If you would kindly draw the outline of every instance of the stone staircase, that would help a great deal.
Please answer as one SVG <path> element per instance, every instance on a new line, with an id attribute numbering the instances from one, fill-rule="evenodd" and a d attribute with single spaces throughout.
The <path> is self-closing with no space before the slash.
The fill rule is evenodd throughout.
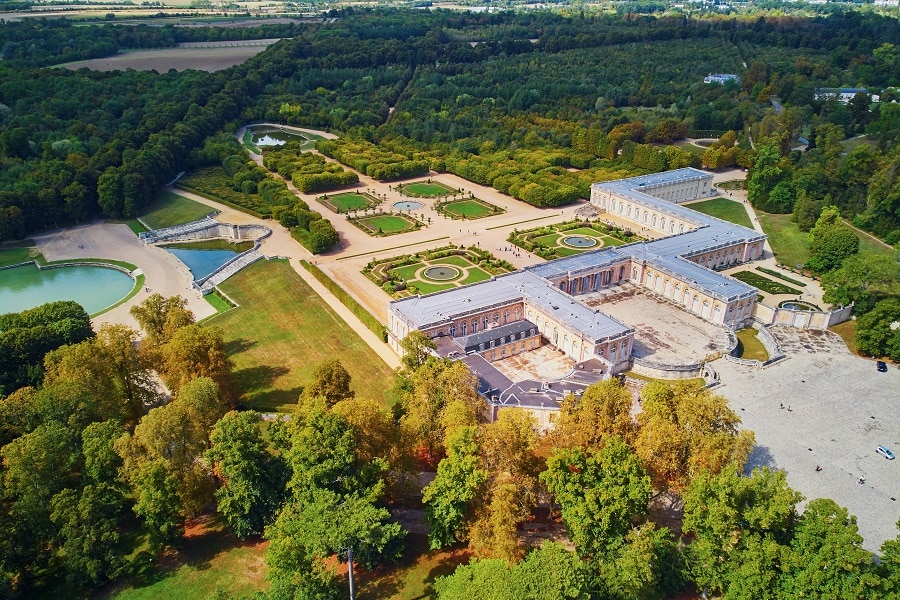
<path id="1" fill-rule="evenodd" d="M 247 251 L 246 251 L 223 265 L 202 279 L 194 282 L 194 287 L 199 290 L 204 295 L 211 293 L 216 286 L 223 282 L 243 268 L 265 257 L 262 253 L 258 251 L 258 247 Z"/>
<path id="2" fill-rule="evenodd" d="M 184 224 L 166 228 L 157 229 L 141 233 L 139 236 L 141 241 L 145 244 L 150 244 L 204 230 L 217 225 L 219 223 L 209 216 L 199 219 L 199 220 Z"/>

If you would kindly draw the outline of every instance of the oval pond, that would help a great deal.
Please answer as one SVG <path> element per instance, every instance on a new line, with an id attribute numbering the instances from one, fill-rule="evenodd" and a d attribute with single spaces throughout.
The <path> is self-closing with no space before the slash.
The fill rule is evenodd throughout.
<path id="1" fill-rule="evenodd" d="M 31 264 L 0 271 L 0 313 L 19 312 L 49 302 L 63 300 L 73 300 L 82 305 L 89 314 L 96 314 L 113 305 L 129 294 L 136 282 L 127 274 L 115 269 L 99 266 L 70 266 L 39 270 L 35 265 Z"/>
<path id="2" fill-rule="evenodd" d="M 585 236 L 576 235 L 572 236 L 565 236 L 562 241 L 565 245 L 575 248 L 590 248 L 595 246 L 598 244 L 598 240 Z"/>
<path id="3" fill-rule="evenodd" d="M 461 274 L 460 270 L 451 266 L 441 265 L 427 268 L 423 274 L 425 278 L 437 281 L 449 281 L 458 278 Z"/>
<path id="4" fill-rule="evenodd" d="M 401 211 L 408 211 L 417 210 L 423 207 L 423 204 L 419 202 L 409 201 L 401 201 L 393 204 L 394 208 Z"/>

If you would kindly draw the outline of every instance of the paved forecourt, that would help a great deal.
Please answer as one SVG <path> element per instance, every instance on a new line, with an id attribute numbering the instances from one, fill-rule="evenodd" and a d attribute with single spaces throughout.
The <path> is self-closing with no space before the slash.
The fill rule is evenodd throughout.
<path id="1" fill-rule="evenodd" d="M 892 366 L 886 373 L 877 373 L 874 362 L 851 354 L 837 335 L 832 332 L 778 327 L 771 329 L 789 357 L 761 371 L 721 360 L 712 363 L 725 383 L 715 392 L 727 397 L 746 428 L 755 431 L 757 446 L 748 467 L 768 465 L 786 471 L 789 484 L 809 500 L 821 497 L 831 498 L 855 516 L 866 548 L 875 552 L 884 541 L 898 537 L 896 524 L 900 515 L 900 458 L 890 461 L 874 453 L 877 445 L 886 445 L 900 456 L 900 422 L 897 418 L 900 370 Z M 865 483 L 860 486 L 858 477 L 864 477 Z"/>

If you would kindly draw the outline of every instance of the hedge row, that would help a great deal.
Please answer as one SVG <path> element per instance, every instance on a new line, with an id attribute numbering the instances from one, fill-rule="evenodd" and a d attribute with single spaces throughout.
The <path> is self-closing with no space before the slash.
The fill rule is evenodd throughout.
<path id="1" fill-rule="evenodd" d="M 305 260 L 301 260 L 302 266 L 306 269 L 347 307 L 363 324 L 384 341 L 387 341 L 387 330 L 378 320 L 344 290 L 328 277 L 321 269 Z"/>

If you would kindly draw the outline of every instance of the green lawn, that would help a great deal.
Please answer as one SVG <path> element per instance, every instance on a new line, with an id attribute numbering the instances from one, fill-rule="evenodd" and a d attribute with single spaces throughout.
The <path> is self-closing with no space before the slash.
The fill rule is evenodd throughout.
<path id="1" fill-rule="evenodd" d="M 543 246 L 549 248 L 551 248 L 558 245 L 561 234 L 557 233 L 548 234 L 534 238 L 531 240 L 534 244 Z"/>
<path id="2" fill-rule="evenodd" d="M 396 274 L 406 280 L 414 279 L 418 270 L 424 267 L 424 263 L 417 263 L 396 268 L 391 270 L 392 274 Z"/>
<path id="3" fill-rule="evenodd" d="M 768 360 L 768 354 L 764 346 L 757 336 L 757 331 L 752 328 L 746 328 L 736 332 L 739 343 L 740 351 L 739 357 L 748 360 L 758 360 L 763 362 Z"/>
<path id="4" fill-rule="evenodd" d="M 371 231 L 376 233 L 380 230 L 384 234 L 388 235 L 402 232 L 413 229 L 414 225 L 407 219 L 403 217 L 390 215 L 380 215 L 378 216 L 364 217 L 357 219 L 358 222 Z"/>
<path id="5" fill-rule="evenodd" d="M 792 222 L 790 214 L 774 214 L 757 211 L 759 222 L 767 236 L 770 245 L 776 257 L 781 264 L 793 267 L 806 263 L 810 256 L 808 248 L 808 234 L 799 230 L 796 224 Z"/>
<path id="6" fill-rule="evenodd" d="M 473 200 L 459 200 L 461 201 L 451 202 L 444 205 L 441 210 L 446 213 L 469 219 L 477 219 L 495 214 L 496 209 L 479 201 Z"/>
<path id="7" fill-rule="evenodd" d="M 731 275 L 732 277 L 757 288 L 764 292 L 775 295 L 780 294 L 789 294 L 798 296 L 802 294 L 801 290 L 796 289 L 789 286 L 784 283 L 775 281 L 751 271 L 740 271 Z"/>
<path id="8" fill-rule="evenodd" d="M 154 200 L 141 217 L 143 222 L 152 229 L 156 229 L 178 225 L 194 221 L 212 213 L 215 209 L 209 206 L 168 191 L 162 191 Z"/>
<path id="9" fill-rule="evenodd" d="M 365 195 L 354 193 L 345 193 L 318 198 L 322 203 L 331 208 L 336 209 L 341 213 L 368 208 L 374 205 L 372 199 Z"/>
<path id="10" fill-rule="evenodd" d="M 687 208 L 727 221 L 752 229 L 752 223 L 742 203 L 724 198 L 716 198 L 708 200 L 689 204 Z"/>
<path id="11" fill-rule="evenodd" d="M 484 281 L 490 279 L 491 275 L 479 268 L 473 268 L 469 270 L 468 274 L 465 279 L 460 282 L 463 285 Z"/>
<path id="12" fill-rule="evenodd" d="M 416 280 L 410 284 L 416 287 L 421 295 L 425 295 L 452 288 L 458 287 L 456 283 L 446 283 L 438 284 L 425 282 L 420 280 Z"/>
<path id="13" fill-rule="evenodd" d="M 258 540 L 241 541 L 228 532 L 221 523 L 213 522 L 203 528 L 190 528 L 181 549 L 161 561 L 163 565 L 147 575 L 146 579 L 128 581 L 123 585 L 116 585 L 97 595 L 100 599 L 133 600 L 153 600 L 164 598 L 183 600 L 207 600 L 220 590 L 235 598 L 249 595 L 266 589 L 264 555 L 266 544 Z"/>
<path id="14" fill-rule="evenodd" d="M 731 180 L 716 184 L 716 187 L 726 190 L 741 190 L 745 189 L 745 180 Z"/>
<path id="15" fill-rule="evenodd" d="M 810 258 L 808 233 L 799 230 L 796 224 L 791 221 L 791 214 L 774 214 L 757 211 L 759 221 L 768 238 L 774 254 L 780 263 L 792 267 L 805 263 Z M 866 235 L 857 232 L 857 236 L 860 240 L 860 252 L 869 252 L 882 253 L 893 256 L 895 252 L 892 248 Z"/>
<path id="16" fill-rule="evenodd" d="M 453 255 L 429 261 L 429 263 L 433 265 L 444 264 L 451 265 L 459 267 L 469 267 L 473 265 L 473 263 L 461 256 Z"/>
<path id="17" fill-rule="evenodd" d="M 457 191 L 445 185 L 439 183 L 417 182 L 402 185 L 402 194 L 414 197 L 425 197 L 429 198 L 452 194 Z"/>
<path id="18" fill-rule="evenodd" d="M 27 246 L 29 247 L 8 248 L 0 249 L 0 267 L 13 265 L 33 260 L 41 256 L 41 254 L 35 246 Z"/>
<path id="19" fill-rule="evenodd" d="M 374 352 L 293 270 L 285 260 L 258 261 L 242 270 L 219 287 L 240 306 L 210 319 L 206 324 L 221 327 L 224 332 L 229 356 L 234 362 L 236 379 L 245 403 L 251 408 L 262 411 L 290 410 L 317 365 L 326 359 L 338 357 L 353 378 L 352 388 L 361 396 L 385 403 L 393 401 L 390 395 L 393 383 L 393 372 Z"/>
<path id="20" fill-rule="evenodd" d="M 608 237 L 593 228 L 584 227 L 580 227 L 580 228 L 569 230 L 563 232 L 564 235 L 579 235 L 583 236 L 596 238 L 598 239 Z"/>

